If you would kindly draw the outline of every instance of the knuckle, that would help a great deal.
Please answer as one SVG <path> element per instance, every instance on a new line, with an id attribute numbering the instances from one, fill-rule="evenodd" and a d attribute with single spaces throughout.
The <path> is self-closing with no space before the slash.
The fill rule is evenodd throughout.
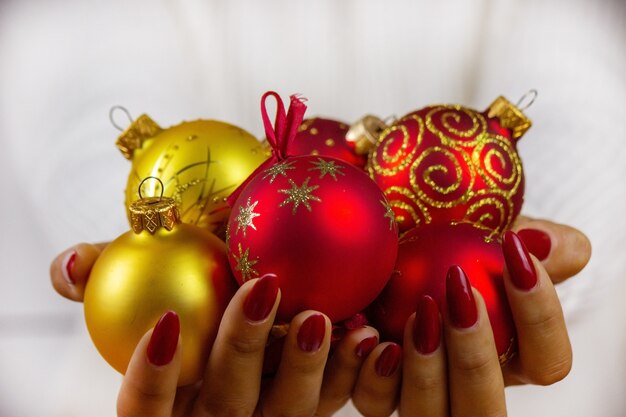
<path id="1" fill-rule="evenodd" d="M 550 366 L 543 367 L 532 374 L 532 379 L 535 384 L 544 386 L 551 385 L 564 379 L 568 375 L 571 370 L 572 364 L 571 357 L 567 357 L 554 363 Z"/>
<path id="2" fill-rule="evenodd" d="M 288 357 L 286 365 L 288 366 L 290 370 L 297 374 L 303 374 L 303 375 L 316 373 L 322 370 L 324 366 L 325 362 L 323 357 L 310 357 L 304 358 L 299 356 L 297 357 Z"/>
<path id="3" fill-rule="evenodd" d="M 554 333 L 554 330 L 558 328 L 562 325 L 560 310 L 554 307 L 545 307 L 545 310 L 536 314 L 529 316 L 522 320 L 521 325 L 531 332 L 540 336 L 548 336 Z"/>
<path id="4" fill-rule="evenodd" d="M 494 362 L 494 358 L 486 352 L 482 351 L 461 351 L 456 356 L 452 362 L 453 367 L 458 371 L 467 374 L 478 376 L 488 375 L 490 372 Z"/>
<path id="5" fill-rule="evenodd" d="M 245 335 L 233 335 L 227 338 L 227 342 L 229 349 L 239 356 L 250 356 L 258 354 L 264 350 L 266 343 L 266 338 L 264 337 Z"/>
<path id="6" fill-rule="evenodd" d="M 213 398 L 205 400 L 202 404 L 202 407 L 206 413 L 208 415 L 212 417 L 248 417 L 252 416 L 256 405 L 252 405 L 241 399 L 235 398 L 225 398 L 221 397 L 219 398 Z"/>
<path id="7" fill-rule="evenodd" d="M 409 377 L 405 377 L 412 390 L 419 392 L 424 393 L 434 392 L 439 390 L 445 385 L 445 379 L 442 374 L 437 376 L 433 375 L 419 375 L 421 376 Z"/>
<path id="8" fill-rule="evenodd" d="M 265 417 L 311 417 L 315 416 L 315 410 L 308 409 L 302 408 L 296 408 L 285 410 L 286 409 L 275 410 L 269 407 L 264 407 L 262 415 Z"/>

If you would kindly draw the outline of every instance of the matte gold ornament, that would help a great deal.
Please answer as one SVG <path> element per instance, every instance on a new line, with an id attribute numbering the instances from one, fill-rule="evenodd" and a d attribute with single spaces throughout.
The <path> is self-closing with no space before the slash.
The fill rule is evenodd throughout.
<path id="1" fill-rule="evenodd" d="M 174 199 L 179 208 L 181 220 L 215 232 L 227 220 L 230 210 L 224 199 L 243 182 L 268 156 L 257 139 L 247 132 L 231 124 L 213 120 L 197 120 L 183 123 L 164 129 L 145 114 L 134 120 L 131 124 L 119 137 L 116 144 L 125 157 L 133 162 L 126 188 L 126 206 L 137 199 L 137 187 L 144 177 L 154 176 L 162 178 L 165 190 L 161 190 L 159 184 L 153 182 L 145 184 L 141 191 L 144 196 L 157 196 L 161 194 Z"/>
<path id="2" fill-rule="evenodd" d="M 200 379 L 224 310 L 237 287 L 229 269 L 225 244 L 207 230 L 181 222 L 173 198 L 147 197 L 134 202 L 128 210 L 133 228 L 116 239 L 103 251 L 94 265 L 85 291 L 84 306 L 86 324 L 95 346 L 108 363 L 121 373 L 125 373 L 130 358 L 140 338 L 169 310 L 175 311 L 180 317 L 182 347 L 182 367 L 178 386 L 191 384 Z"/>

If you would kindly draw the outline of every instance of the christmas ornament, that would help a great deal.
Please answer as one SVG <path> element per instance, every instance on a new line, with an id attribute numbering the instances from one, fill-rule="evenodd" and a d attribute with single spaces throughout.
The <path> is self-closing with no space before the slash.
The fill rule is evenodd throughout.
<path id="1" fill-rule="evenodd" d="M 298 129 L 298 132 L 295 137 L 289 148 L 290 155 L 321 155 L 336 158 L 350 163 L 360 168 L 364 168 L 367 161 L 367 154 L 357 154 L 356 149 L 356 142 L 347 140 L 346 136 L 349 130 L 349 126 L 341 122 L 335 120 L 316 117 L 311 119 L 304 120 Z"/>
<path id="2" fill-rule="evenodd" d="M 455 225 L 435 224 L 423 225 L 404 234 L 401 239 L 395 271 L 384 290 L 370 308 L 370 317 L 383 336 L 397 342 L 401 342 L 408 317 L 415 311 L 417 301 L 425 294 L 432 296 L 439 304 L 441 311 L 445 311 L 445 289 L 446 275 L 449 268 L 454 265 L 460 266 L 466 273 L 472 286 L 481 293 L 485 301 L 501 363 L 508 361 L 516 351 L 515 329 L 505 292 L 502 275 L 504 266 L 504 259 L 499 241 L 492 240 L 490 232 L 465 223 Z"/>
<path id="3" fill-rule="evenodd" d="M 116 239 L 103 251 L 94 265 L 85 291 L 84 308 L 86 323 L 93 342 L 103 357 L 119 372 L 125 373 L 130 358 L 141 337 L 170 309 L 179 315 L 183 345 L 181 373 L 179 377 L 179 385 L 191 384 L 200 379 L 224 309 L 237 288 L 229 269 L 225 244 L 207 230 L 191 225 L 180 223 L 174 200 L 166 197 L 147 197 L 134 202 L 129 209 L 132 229 Z"/>
<path id="4" fill-rule="evenodd" d="M 467 221 L 500 233 L 512 225 L 521 208 L 524 191 L 524 178 L 521 161 L 516 150 L 517 141 L 532 124 L 518 108 L 500 96 L 491 105 L 487 111 L 481 112 L 457 105 L 430 106 L 406 115 L 383 132 L 368 161 L 368 172 L 383 190 L 393 209 L 401 231 L 405 231 L 417 225 L 432 223 L 447 223 L 457 221 Z"/>
<path id="5" fill-rule="evenodd" d="M 116 144 L 126 158 L 133 162 L 126 188 L 126 206 L 137 199 L 136 192 L 139 183 L 148 176 L 157 176 L 164 181 L 164 190 L 159 189 L 159 183 L 147 183 L 142 190 L 143 196 L 156 196 L 162 194 L 173 198 L 178 206 L 183 221 L 215 232 L 229 216 L 229 208 L 225 201 L 226 197 L 242 183 L 267 157 L 260 144 L 250 133 L 230 124 L 213 120 L 197 120 L 183 123 L 164 129 L 155 123 L 151 118 L 144 114 L 134 121 L 119 137 Z"/>
<path id="6" fill-rule="evenodd" d="M 268 141 L 272 147 L 272 156 L 229 199 L 233 207 L 228 224 L 227 241 L 231 266 L 239 283 L 269 273 L 275 273 L 279 278 L 282 297 L 278 313 L 278 321 L 288 321 L 296 314 L 306 309 L 315 309 L 327 314 L 333 322 L 349 318 L 367 306 L 383 288 L 391 273 L 397 252 L 397 229 L 391 209 L 379 188 L 365 173 L 347 162 L 328 157 L 311 155 L 291 156 L 287 151 L 301 121 L 306 107 L 300 99 L 292 95 L 288 115 L 280 98 L 274 91 L 263 95 L 261 106 Z M 266 111 L 265 101 L 268 96 L 274 97 L 278 102 L 276 121 L 273 129 Z"/>

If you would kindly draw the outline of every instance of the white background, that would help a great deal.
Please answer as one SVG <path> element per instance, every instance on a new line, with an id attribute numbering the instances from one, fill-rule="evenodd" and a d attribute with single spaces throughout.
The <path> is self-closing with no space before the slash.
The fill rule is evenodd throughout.
<path id="1" fill-rule="evenodd" d="M 263 130 L 258 108 L 261 94 L 271 88 L 286 96 L 297 91 L 309 98 L 309 116 L 320 115 L 351 122 L 366 113 L 398 116 L 431 103 L 455 102 L 483 109 L 500 93 L 514 101 L 531 87 L 539 90 L 539 99 L 527 112 L 535 124 L 518 145 L 527 173 L 526 214 L 549 218 L 578 227 L 590 235 L 595 253 L 586 271 L 560 288 L 575 355 L 571 376 L 552 387 L 527 387 L 506 389 L 511 416 L 626 416 L 626 184 L 626 3 L 622 1 L 362 1 L 105 1 L 13 1 L 0 3 L 0 416 L 113 416 L 119 377 L 96 353 L 85 330 L 81 306 L 58 297 L 49 285 L 48 264 L 56 253 L 77 242 L 109 240 L 127 229 L 123 206 L 123 190 L 130 165 L 113 146 L 118 132 L 108 123 L 108 108 L 121 103 L 136 116 L 145 111 L 163 127 L 199 117 L 229 121 L 261 137 Z"/>

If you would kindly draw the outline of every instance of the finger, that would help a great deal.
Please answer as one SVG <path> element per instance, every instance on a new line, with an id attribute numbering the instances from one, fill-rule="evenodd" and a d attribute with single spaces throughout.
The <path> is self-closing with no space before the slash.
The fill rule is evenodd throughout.
<path id="1" fill-rule="evenodd" d="M 447 310 L 444 322 L 448 367 L 451 416 L 502 416 L 506 415 L 503 379 L 492 331 L 484 302 L 479 292 L 471 288 L 468 278 L 460 267 L 454 265 L 448 272 L 446 283 L 446 294 Z"/>
<path id="2" fill-rule="evenodd" d="M 518 336 L 519 354 L 519 365 L 518 374 L 528 379 L 523 382 L 545 385 L 554 383 L 562 379 L 569 373 L 572 363 L 572 351 L 560 303 L 553 285 L 546 271 L 540 262 L 531 256 L 521 240 L 513 231 L 505 232 L 503 240 L 503 250 L 506 262 L 504 281 Z"/>
<path id="3" fill-rule="evenodd" d="M 50 274 L 52 285 L 59 294 L 69 299 L 76 301 L 82 301 L 87 280 L 92 267 L 102 250 L 106 247 L 107 243 L 92 244 L 82 243 L 70 248 L 58 255 L 53 261 L 50 266 Z"/>
<path id="4" fill-rule="evenodd" d="M 126 371 L 118 397 L 117 410 L 119 417 L 137 417 L 142 416 L 167 417 L 171 416 L 176 393 L 178 378 L 181 366 L 181 343 L 179 339 L 180 326 L 179 319 L 175 312 L 169 311 L 162 316 L 154 328 L 143 336 L 136 348 Z"/>
<path id="5" fill-rule="evenodd" d="M 262 402 L 261 409 L 261 415 L 266 417 L 277 416 L 314 416 L 319 400 L 324 371 L 330 347 L 331 322 L 324 314 L 312 311 L 306 311 L 295 316 L 290 325 L 286 339 L 280 364 L 274 380 Z"/>
<path id="6" fill-rule="evenodd" d="M 339 343 L 332 356 L 327 363 L 321 390 L 319 403 L 316 414 L 321 417 L 332 415 L 346 404 L 350 398 L 358 377 L 361 366 L 367 357 L 378 344 L 379 336 L 377 329 L 366 326 L 348 332 Z"/>
<path id="7" fill-rule="evenodd" d="M 585 267 L 591 257 L 591 245 L 589 239 L 580 231 L 570 226 L 559 224 L 545 220 L 533 219 L 520 215 L 513 228 L 522 239 L 531 253 L 541 260 L 553 282 L 561 282 L 575 275 Z"/>
<path id="8" fill-rule="evenodd" d="M 437 304 L 430 296 L 423 296 L 418 303 L 416 314 L 411 316 L 406 325 L 404 335 L 404 350 L 401 392 L 399 410 L 400 416 L 440 417 L 448 416 L 448 397 L 446 355 L 445 350 L 441 343 L 441 325 L 439 311 Z"/>
<path id="9" fill-rule="evenodd" d="M 354 390 L 352 400 L 354 405 L 361 414 L 370 417 L 386 417 L 392 414 L 396 408 L 402 372 L 401 368 L 402 350 L 398 344 L 387 342 L 377 346 L 368 357 L 362 367 Z"/>
<path id="10" fill-rule="evenodd" d="M 257 405 L 259 395 L 264 351 L 280 299 L 277 276 L 268 274 L 260 278 L 248 281 L 239 289 L 229 304 L 223 316 L 208 362 L 204 377 L 204 383 L 194 408 L 193 416 L 238 415 L 252 415 Z"/>

